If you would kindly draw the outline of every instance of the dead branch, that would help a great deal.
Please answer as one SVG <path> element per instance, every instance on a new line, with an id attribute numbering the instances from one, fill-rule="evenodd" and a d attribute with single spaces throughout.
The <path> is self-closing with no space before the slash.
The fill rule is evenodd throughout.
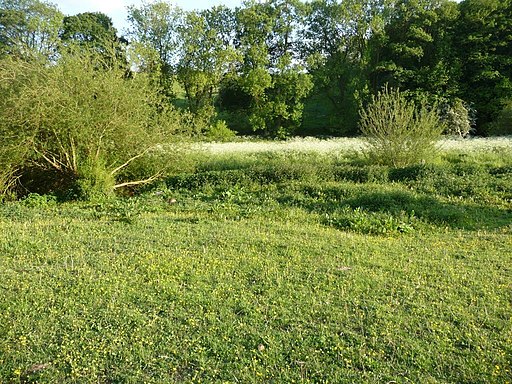
<path id="1" fill-rule="evenodd" d="M 66 168 L 66 164 L 65 164 L 60 161 L 53 155 L 51 155 L 52 159 L 49 158 L 46 154 L 35 149 L 36 152 L 53 167 L 57 170 L 59 171 L 63 171 L 63 168 Z"/>
<path id="2" fill-rule="evenodd" d="M 133 157 L 128 160 L 123 164 L 111 171 L 111 175 L 114 175 L 119 171 L 130 164 L 133 161 L 139 158 L 144 156 L 150 149 L 151 148 L 148 148 L 141 153 Z"/>
<path id="3" fill-rule="evenodd" d="M 120 184 L 114 185 L 113 189 L 115 190 L 119 188 L 130 186 L 133 186 L 147 184 L 152 182 L 159 178 L 162 175 L 159 173 L 155 175 L 154 175 L 147 179 L 143 180 L 134 181 L 122 183 Z"/>

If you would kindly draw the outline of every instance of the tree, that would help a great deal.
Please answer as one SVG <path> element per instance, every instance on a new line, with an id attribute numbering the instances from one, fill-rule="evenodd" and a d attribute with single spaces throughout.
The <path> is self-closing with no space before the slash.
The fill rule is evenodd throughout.
<path id="1" fill-rule="evenodd" d="M 302 16 L 302 3 L 294 0 L 272 0 L 264 3 L 253 1 L 245 2 L 245 7 L 237 11 L 237 46 L 243 58 L 238 71 L 239 75 L 236 79 L 230 78 L 228 82 L 231 91 L 242 93 L 250 100 L 245 110 L 252 130 L 271 136 L 287 136 L 294 132 L 300 123 L 303 109 L 303 101 L 312 88 L 311 76 L 306 73 L 297 49 L 297 27 Z M 227 98 L 220 101 L 225 108 L 230 109 L 225 101 L 231 99 L 225 89 L 221 94 Z"/>
<path id="2" fill-rule="evenodd" d="M 437 97 L 453 97 L 457 92 L 457 66 L 452 54 L 453 40 L 453 26 L 458 18 L 457 4 L 448 0 L 398 0 L 389 10 L 388 19 L 382 32 L 375 34 L 372 38 L 373 61 L 372 86 L 374 93 L 385 84 L 418 94 L 425 94 Z"/>
<path id="3" fill-rule="evenodd" d="M 459 4 L 461 14 L 457 26 L 457 49 L 462 68 L 460 81 L 462 98 L 472 103 L 477 112 L 477 132 L 481 134 L 487 134 L 491 125 L 500 115 L 504 107 L 512 97 L 512 0 L 465 0 Z"/>
<path id="4" fill-rule="evenodd" d="M 173 89 L 175 68 L 178 61 L 178 49 L 180 45 L 180 41 L 179 26 L 183 24 L 183 12 L 180 8 L 175 7 L 164 1 L 158 1 L 151 3 L 143 2 L 139 8 L 132 6 L 128 7 L 128 20 L 130 24 L 128 35 L 130 37 L 132 46 L 132 58 L 141 70 L 151 73 L 158 73 L 158 79 L 162 90 L 169 99 L 175 95 Z"/>
<path id="5" fill-rule="evenodd" d="M 331 103 L 335 121 L 330 124 L 338 127 L 334 133 L 347 133 L 352 134 L 356 132 L 358 116 L 357 112 L 367 85 L 367 74 L 369 57 L 368 38 L 380 27 L 381 11 L 380 1 L 371 0 L 363 1 L 349 0 L 341 2 L 333 0 L 315 0 L 308 4 L 307 14 L 304 26 L 302 45 L 302 54 L 308 59 L 309 69 L 313 76 L 315 87 L 315 92 L 321 99 Z"/>
<path id="6" fill-rule="evenodd" d="M 62 24 L 63 15 L 56 7 L 49 3 L 37 0 L 0 0 L 0 57 L 8 55 L 14 55 L 26 59 L 43 58 L 48 60 L 52 58 L 57 50 L 59 30 Z"/>
<path id="7" fill-rule="evenodd" d="M 86 51 L 94 51 L 103 56 L 106 62 L 110 65 L 116 63 L 123 66 L 128 73 L 129 70 L 126 58 L 126 50 L 127 40 L 123 38 L 118 37 L 117 32 L 110 17 L 100 12 L 87 12 L 71 16 L 64 17 L 62 29 L 60 33 L 60 38 L 65 46 L 78 46 L 82 48 Z"/>
<path id="8" fill-rule="evenodd" d="M 220 5 L 204 11 L 188 12 L 180 29 L 181 44 L 179 52 L 179 61 L 176 72 L 178 80 L 185 91 L 190 111 L 196 114 L 212 115 L 214 111 L 214 96 L 224 76 L 228 73 L 234 71 L 236 63 L 239 59 L 238 53 L 234 46 L 235 19 L 233 11 Z"/>

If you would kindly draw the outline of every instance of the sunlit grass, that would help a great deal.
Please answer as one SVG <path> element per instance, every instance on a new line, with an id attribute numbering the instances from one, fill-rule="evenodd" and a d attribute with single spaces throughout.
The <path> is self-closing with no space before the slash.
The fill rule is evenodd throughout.
<path id="1" fill-rule="evenodd" d="M 422 164 L 398 169 L 364 165 L 355 154 L 348 156 L 336 151 L 235 152 L 223 151 L 196 154 L 196 165 L 135 197 L 91 202 L 58 203 L 54 197 L 32 195 L 19 202 L 0 205 L 0 383 L 89 383 L 501 383 L 510 382 L 512 359 L 512 268 L 512 156 L 505 151 L 479 150 L 443 152 L 436 164 Z M 297 143 L 321 145 L 323 141 L 301 140 Z"/>

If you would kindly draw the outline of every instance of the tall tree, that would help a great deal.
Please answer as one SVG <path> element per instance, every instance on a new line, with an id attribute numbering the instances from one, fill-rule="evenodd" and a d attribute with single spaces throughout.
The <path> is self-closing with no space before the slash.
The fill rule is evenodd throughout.
<path id="1" fill-rule="evenodd" d="M 87 12 L 71 16 L 64 17 L 62 29 L 60 33 L 60 37 L 64 44 L 77 45 L 89 51 L 94 51 L 104 57 L 107 63 L 123 63 L 126 68 L 126 62 L 124 48 L 127 44 L 127 40 L 117 35 L 117 31 L 110 17 L 100 12 Z"/>
<path id="2" fill-rule="evenodd" d="M 462 98 L 472 102 L 477 112 L 477 128 L 479 133 L 487 134 L 491 123 L 497 119 L 507 101 L 512 100 L 512 0 L 466 0 L 460 3 L 460 18 L 457 24 L 457 47 L 462 68 L 461 83 L 461 89 Z"/>
<path id="3" fill-rule="evenodd" d="M 456 73 L 457 67 L 451 54 L 453 32 L 452 27 L 456 22 L 458 15 L 457 6 L 455 2 L 448 0 L 399 0 L 389 9 L 389 17 L 382 33 L 373 35 L 373 49 L 374 69 L 372 75 L 372 85 L 375 92 L 385 84 L 414 92 L 436 96 L 452 96 L 457 92 Z"/>
<path id="4" fill-rule="evenodd" d="M 239 61 L 238 53 L 234 46 L 235 19 L 233 10 L 220 6 L 201 11 L 188 12 L 180 29 L 180 39 L 179 60 L 177 66 L 177 78 L 185 91 L 190 111 L 194 113 L 201 113 L 212 116 L 214 109 L 214 97 L 223 78 L 228 72 L 233 72 L 237 61 Z"/>
<path id="5" fill-rule="evenodd" d="M 59 39 L 58 34 L 62 24 L 63 14 L 53 5 L 44 1 L 36 0 L 0 0 L 0 56 L 13 55 L 27 59 L 36 57 L 40 57 L 48 59 L 52 58 L 56 51 Z"/>
<path id="6" fill-rule="evenodd" d="M 237 46 L 243 58 L 239 70 L 240 76 L 230 83 L 231 90 L 245 95 L 244 99 L 248 101 L 246 107 L 249 123 L 253 130 L 271 136 L 285 136 L 293 133 L 300 123 L 303 109 L 303 101 L 312 88 L 311 76 L 305 72 L 297 47 L 297 27 L 302 16 L 302 2 L 295 0 L 271 0 L 262 4 L 253 0 L 244 3 L 244 7 L 237 12 Z"/>
<path id="7" fill-rule="evenodd" d="M 128 7 L 128 20 L 130 24 L 128 35 L 131 41 L 132 48 L 132 55 L 140 70 L 144 70 L 148 72 L 157 72 L 161 88 L 168 97 L 173 97 L 174 73 L 178 58 L 178 48 L 180 44 L 179 26 L 183 23 L 183 11 L 179 8 L 172 5 L 164 1 L 158 1 L 151 3 L 143 2 L 140 7 L 132 6 Z"/>
<path id="8" fill-rule="evenodd" d="M 315 0 L 308 4 L 307 16 L 305 21 L 302 44 L 303 55 L 308 58 L 309 67 L 315 83 L 315 93 L 331 104 L 334 115 L 330 117 L 337 121 L 331 124 L 337 126 L 336 132 L 330 133 L 354 133 L 357 128 L 358 110 L 362 95 L 365 91 L 367 80 L 367 70 L 369 58 L 368 47 L 368 37 L 381 27 L 383 5 L 382 1 L 374 0 L 348 0 L 340 2 L 333 0 Z"/>

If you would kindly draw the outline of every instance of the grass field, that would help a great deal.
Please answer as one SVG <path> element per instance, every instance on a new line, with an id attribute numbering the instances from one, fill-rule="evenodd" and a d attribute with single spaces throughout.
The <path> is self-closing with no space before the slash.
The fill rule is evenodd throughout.
<path id="1" fill-rule="evenodd" d="M 361 142 L 302 140 L 292 148 L 269 143 L 261 150 L 242 143 L 204 145 L 192 171 L 175 175 L 133 197 L 91 202 L 58 202 L 51 196 L 30 195 L 22 201 L 0 205 L 0 383 L 512 383 L 512 139 L 444 143 L 436 162 L 397 169 L 366 165 L 357 153 Z"/>

